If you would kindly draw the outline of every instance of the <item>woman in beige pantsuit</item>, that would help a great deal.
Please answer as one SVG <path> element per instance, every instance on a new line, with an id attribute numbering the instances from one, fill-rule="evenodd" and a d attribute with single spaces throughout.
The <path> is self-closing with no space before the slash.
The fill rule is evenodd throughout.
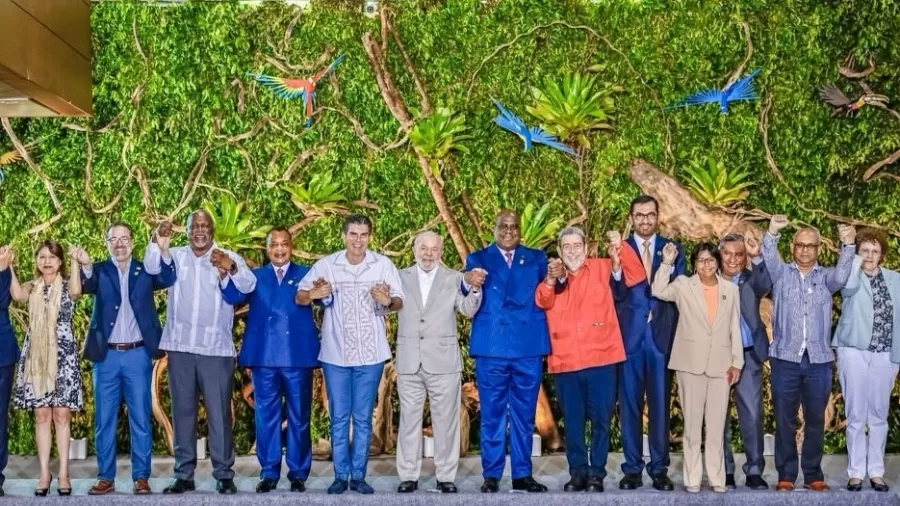
<path id="1" fill-rule="evenodd" d="M 679 318 L 668 368 L 676 371 L 679 395 L 684 416 L 684 462 L 683 475 L 687 492 L 699 493 L 703 472 L 701 457 L 701 438 L 704 419 L 706 424 L 705 461 L 710 486 L 715 492 L 726 493 L 724 465 L 723 436 L 731 385 L 738 381 L 743 363 L 743 348 L 740 326 L 740 304 L 737 284 L 718 278 L 719 254 L 715 245 L 706 242 L 696 245 L 690 260 L 694 276 L 679 276 L 669 284 L 671 270 L 678 253 L 674 245 L 668 244 L 663 250 L 663 262 L 656 274 L 652 284 L 652 295 L 660 299 L 674 302 L 679 309 Z"/>

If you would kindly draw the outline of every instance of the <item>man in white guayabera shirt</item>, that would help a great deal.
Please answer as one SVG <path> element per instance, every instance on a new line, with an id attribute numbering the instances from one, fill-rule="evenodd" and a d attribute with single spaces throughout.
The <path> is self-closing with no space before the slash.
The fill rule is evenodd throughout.
<path id="1" fill-rule="evenodd" d="M 345 219 L 342 231 L 346 249 L 318 260 L 300 282 L 296 299 L 297 304 L 306 305 L 318 299 L 325 308 L 319 359 L 322 364 L 329 403 L 335 481 L 328 489 L 328 494 L 341 494 L 349 488 L 363 494 L 373 494 L 374 490 L 365 480 L 374 404 L 385 361 L 391 359 L 391 351 L 386 338 L 384 316 L 401 308 L 404 297 L 398 270 L 387 257 L 367 249 L 373 224 L 368 217 L 353 214 Z M 352 417 L 353 439 L 350 444 L 350 423 Z"/>
<path id="2" fill-rule="evenodd" d="M 170 249 L 168 258 L 161 254 L 155 232 L 144 257 L 145 270 L 152 275 L 160 271 L 162 262 L 175 262 L 177 279 L 174 285 L 168 289 L 167 312 L 160 348 L 167 352 L 169 382 L 174 430 L 175 479 L 163 492 L 167 494 L 178 494 L 195 489 L 193 477 L 196 466 L 198 393 L 202 393 L 207 414 L 208 438 L 213 471 L 219 493 L 232 494 L 237 492 L 233 479 L 234 452 L 231 401 L 236 354 L 232 336 L 234 307 L 224 302 L 221 291 L 231 280 L 241 293 L 251 293 L 255 287 L 256 280 L 241 257 L 233 252 L 217 248 L 213 240 L 214 228 L 210 214 L 198 209 L 187 218 L 186 230 L 190 245 Z"/>

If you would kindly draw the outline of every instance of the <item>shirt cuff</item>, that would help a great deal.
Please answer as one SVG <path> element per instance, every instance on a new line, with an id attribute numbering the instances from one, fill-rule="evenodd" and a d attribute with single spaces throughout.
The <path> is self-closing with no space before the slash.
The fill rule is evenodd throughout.
<path id="1" fill-rule="evenodd" d="M 83 265 L 82 267 L 81 265 L 81 270 L 84 275 L 85 279 L 90 279 L 92 276 L 92 266 L 90 265 Z"/>
<path id="2" fill-rule="evenodd" d="M 753 265 L 758 265 L 762 263 L 763 263 L 764 260 L 762 256 L 761 255 L 750 259 Z"/>
<path id="3" fill-rule="evenodd" d="M 622 280 L 622 272 L 621 267 L 619 271 L 610 272 L 614 280 L 618 282 Z"/>

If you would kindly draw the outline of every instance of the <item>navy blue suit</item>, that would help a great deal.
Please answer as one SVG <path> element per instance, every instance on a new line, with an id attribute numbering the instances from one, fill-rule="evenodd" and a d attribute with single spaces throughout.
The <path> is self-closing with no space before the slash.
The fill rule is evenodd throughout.
<path id="1" fill-rule="evenodd" d="M 307 480 L 312 462 L 310 423 L 312 392 L 312 373 L 318 362 L 320 343 L 318 332 L 313 320 L 311 306 L 299 306 L 294 301 L 299 282 L 310 268 L 289 262 L 279 285 L 274 266 L 268 265 L 252 270 L 257 280 L 255 291 L 250 294 L 242 294 L 231 281 L 222 291 L 224 300 L 233 306 L 249 301 L 249 311 L 245 333 L 238 360 L 238 366 L 250 368 L 254 394 L 257 455 L 261 468 L 260 477 L 277 481 L 281 477 L 282 443 L 282 432 L 281 428 L 283 401 L 286 405 L 288 415 L 286 460 L 289 480 Z"/>
<path id="2" fill-rule="evenodd" d="M 669 462 L 669 414 L 670 384 L 667 363 L 678 319 L 676 304 L 659 300 L 651 295 L 650 283 L 662 260 L 662 248 L 671 241 L 679 248 L 671 280 L 685 273 L 685 261 L 682 246 L 658 234 L 653 245 L 651 278 L 628 289 L 622 281 L 617 283 L 614 291 L 617 301 L 616 305 L 626 353 L 626 361 L 620 366 L 619 385 L 620 420 L 624 458 L 621 469 L 627 474 L 641 474 L 644 467 L 642 448 L 644 392 L 648 402 L 649 420 L 648 434 L 651 461 L 647 466 L 648 475 L 655 476 L 666 473 Z M 642 258 L 642 250 L 633 234 L 625 242 Z"/>
<path id="3" fill-rule="evenodd" d="M 3 473 L 8 462 L 8 430 L 9 406 L 14 376 L 14 371 L 19 355 L 19 348 L 9 316 L 9 307 L 11 300 L 10 288 L 11 282 L 11 272 L 9 268 L 0 272 L 0 488 L 6 479 Z"/>
<path id="4" fill-rule="evenodd" d="M 470 254 L 466 261 L 466 272 L 480 266 L 488 272 L 483 289 L 483 302 L 473 318 L 469 352 L 475 359 L 475 373 L 481 401 L 481 454 L 484 478 L 501 478 L 504 471 L 507 425 L 509 429 L 512 479 L 523 478 L 532 474 L 531 451 L 537 401 L 542 375 L 543 356 L 549 353 L 549 337 L 545 313 L 535 303 L 535 291 L 547 274 L 547 256 L 543 251 L 520 246 L 515 249 L 511 266 L 507 266 L 506 260 L 495 243 L 486 248 Z"/>
<path id="5" fill-rule="evenodd" d="M 153 431 L 150 419 L 150 398 L 152 359 L 161 357 L 159 346 L 162 330 L 153 297 L 153 291 L 173 286 L 176 278 L 175 265 L 162 263 L 161 273 L 154 275 L 147 274 L 141 263 L 132 259 L 127 272 L 128 300 L 141 336 L 131 336 L 143 341 L 143 347 L 126 350 L 109 350 L 108 342 L 113 332 L 122 302 L 119 265 L 111 259 L 93 264 L 92 272 L 89 278 L 82 273 L 83 293 L 95 295 L 90 327 L 85 340 L 84 355 L 94 363 L 92 372 L 95 403 L 95 443 L 98 465 L 98 479 L 114 482 L 116 474 L 116 432 L 118 415 L 123 396 L 128 410 L 132 450 L 132 479 L 149 479 Z"/>

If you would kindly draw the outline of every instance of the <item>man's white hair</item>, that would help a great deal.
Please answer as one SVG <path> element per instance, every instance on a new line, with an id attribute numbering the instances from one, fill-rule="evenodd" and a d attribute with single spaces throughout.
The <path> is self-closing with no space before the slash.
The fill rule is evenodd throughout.
<path id="1" fill-rule="evenodd" d="M 415 236 L 413 247 L 417 249 L 424 239 L 429 238 L 433 238 L 437 239 L 439 247 L 443 248 L 443 238 L 438 234 L 432 231 L 428 230 L 420 233 Z"/>

